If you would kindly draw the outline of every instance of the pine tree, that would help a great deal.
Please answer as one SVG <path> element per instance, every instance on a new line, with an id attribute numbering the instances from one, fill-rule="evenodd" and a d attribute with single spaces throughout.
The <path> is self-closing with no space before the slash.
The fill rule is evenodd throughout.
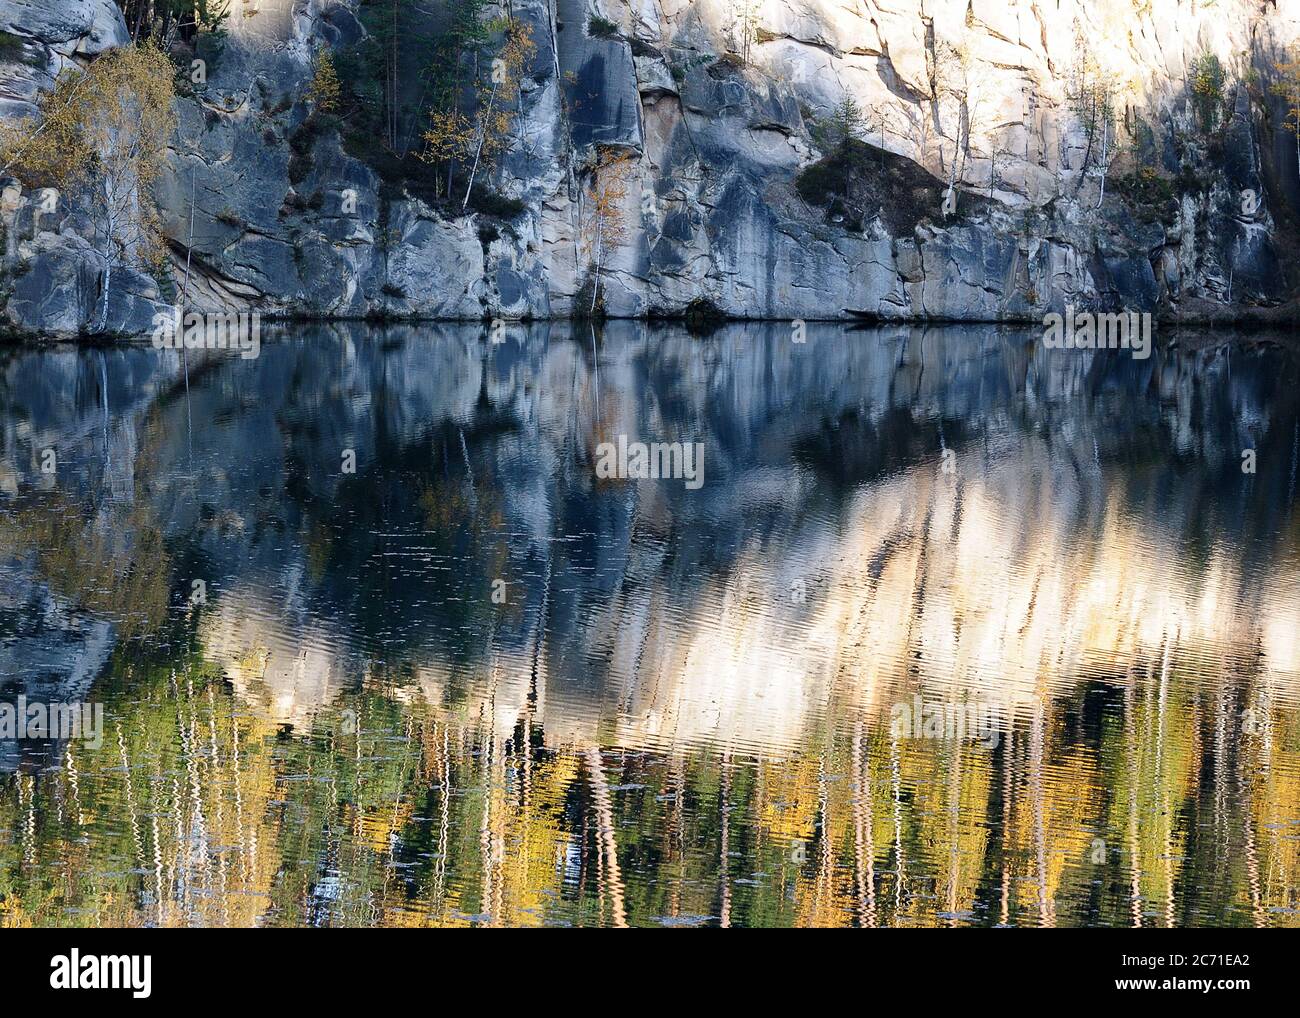
<path id="1" fill-rule="evenodd" d="M 323 113 L 332 113 L 337 109 L 340 97 L 340 83 L 331 54 L 327 49 L 322 49 L 315 57 L 313 77 L 306 96 L 313 104 L 316 111 Z"/>
<path id="2" fill-rule="evenodd" d="M 1272 92 L 1284 100 L 1286 114 L 1283 125 L 1294 133 L 1296 145 L 1297 167 L 1300 171 L 1300 59 L 1280 61 L 1274 65 L 1279 78 L 1272 87 Z"/>
<path id="3" fill-rule="evenodd" d="M 833 135 L 841 152 L 846 153 L 854 140 L 859 140 L 866 134 L 866 119 L 860 106 L 852 96 L 846 96 L 833 110 L 831 120 Z"/>

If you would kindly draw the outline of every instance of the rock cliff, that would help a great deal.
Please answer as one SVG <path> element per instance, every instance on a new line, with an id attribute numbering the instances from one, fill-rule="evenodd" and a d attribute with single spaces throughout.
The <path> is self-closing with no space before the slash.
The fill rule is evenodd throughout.
<path id="1" fill-rule="evenodd" d="M 436 203 L 355 141 L 346 122 L 316 123 L 304 98 L 315 54 L 325 48 L 343 57 L 367 36 L 358 0 L 233 0 L 224 40 L 187 56 L 205 60 L 205 81 L 177 100 L 179 121 L 158 195 L 173 259 L 190 263 L 188 305 L 326 317 L 534 318 L 570 316 L 585 305 L 594 282 L 591 247 L 583 242 L 594 165 L 620 155 L 628 174 L 618 202 L 624 230 L 599 273 L 605 312 L 618 316 L 674 315 L 699 306 L 735 317 L 1032 321 L 1067 306 L 1154 311 L 1166 319 L 1199 320 L 1264 314 L 1291 301 L 1295 210 L 1300 204 L 1297 151 L 1275 83 L 1277 63 L 1297 54 L 1300 0 L 517 0 L 511 14 L 529 27 L 535 46 L 523 74 L 508 147 L 483 174 L 497 205 Z M 94 320 L 103 270 L 69 200 L 51 214 L 13 180 L 3 181 L 3 318 L 11 331 L 74 335 Z M 0 117 L 20 116 L 60 69 L 130 40 L 112 0 L 0 0 Z M 155 311 L 174 298 L 177 281 L 113 270 L 108 331 L 146 332 Z M 1077 96 L 1088 73 L 1111 84 L 1115 130 L 1089 130 Z M 848 97 L 863 115 L 852 159 L 838 161 L 827 128 Z M 406 106 L 420 107 L 421 77 L 410 59 L 394 70 Z M 437 6 L 402 5 L 399 34 L 416 38 Z"/>

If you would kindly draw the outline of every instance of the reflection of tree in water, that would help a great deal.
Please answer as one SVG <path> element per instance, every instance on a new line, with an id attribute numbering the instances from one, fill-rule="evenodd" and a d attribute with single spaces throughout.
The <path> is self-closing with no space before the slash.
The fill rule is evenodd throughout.
<path id="1" fill-rule="evenodd" d="M 1044 714 L 989 753 L 965 743 L 932 747 L 893 737 L 885 725 L 841 724 L 789 761 L 762 761 L 730 754 L 549 747 L 537 726 L 522 724 L 502 739 L 489 718 L 395 698 L 379 684 L 344 696 L 298 737 L 284 737 L 263 716 L 249 712 L 198 658 L 154 662 L 122 655 L 107 680 L 119 698 L 103 754 L 72 750 L 73 766 L 41 777 L 9 776 L 0 818 L 16 837 L 0 847 L 0 890 L 7 924 L 85 921 L 88 925 L 153 923 L 370 925 L 594 923 L 691 923 L 849 925 L 997 923 L 1144 925 L 1274 922 L 1294 905 L 1297 858 L 1282 829 L 1298 791 L 1296 751 L 1275 752 L 1266 768 L 1257 742 L 1228 734 L 1228 761 L 1218 766 L 1206 748 L 1217 740 L 1213 697 L 1175 674 L 1139 673 L 1125 692 L 1095 705 L 1102 727 L 1075 741 L 1062 711 Z M 1220 834 L 1251 830 L 1249 853 Z M 66 877 L 50 885 L 44 870 L 56 858 Z M 1294 724 L 1275 735 L 1294 746 Z"/>
<path id="2" fill-rule="evenodd" d="M 599 426 L 583 362 L 555 342 L 524 370 L 509 364 L 477 376 L 452 413 L 421 416 L 392 380 L 406 375 L 371 362 L 369 418 L 358 475 L 322 482 L 356 401 L 334 371 L 317 354 L 222 382 L 233 428 L 253 414 L 275 419 L 282 446 L 261 474 L 214 490 L 214 520 L 271 511 L 279 530 L 164 526 L 181 559 L 196 551 L 256 595 L 260 569 L 299 557 L 310 579 L 304 606 L 260 617 L 231 651 L 325 649 L 343 664 L 282 716 L 277 674 L 252 658 L 240 667 L 264 685 L 220 682 L 216 636 L 254 601 L 219 592 L 200 626 L 206 652 L 146 661 L 122 651 L 106 677 L 126 757 L 78 752 L 59 774 L 3 779 L 0 867 L 7 921 L 54 922 L 70 904 L 101 922 L 433 923 L 1044 924 L 1285 923 L 1294 912 L 1300 861 L 1283 833 L 1298 797 L 1293 675 L 1270 619 L 1286 624 L 1286 573 L 1256 568 L 1229 535 L 1271 536 L 1258 562 L 1294 541 L 1284 451 L 1295 421 L 1294 379 L 1271 354 L 1232 364 L 1231 387 L 1213 362 L 1050 366 L 993 336 L 964 340 L 940 333 L 922 344 L 877 336 L 876 349 L 817 347 L 815 373 L 763 340 L 605 345 Z M 713 500 L 617 483 L 598 489 L 582 464 L 593 443 L 638 427 L 707 435 Z M 998 749 L 900 738 L 889 731 L 889 703 L 919 688 L 929 696 L 1005 696 L 1007 720 Z M 797 702 L 766 711 L 751 698 L 793 659 L 825 665 Z M 1263 469 L 1251 483 L 1240 477 L 1241 419 L 1257 429 Z M 504 613 L 489 604 L 490 579 L 503 572 L 522 587 Z M 790 576 L 808 577 L 809 603 L 794 609 L 781 600 Z M 959 481 L 943 479 L 936 458 L 945 445 L 965 464 Z M 280 404 L 239 390 L 292 377 Z M 75 876 L 50 891 L 47 866 L 75 858 Z M 344 393 L 313 419 L 291 407 L 317 405 L 330 384 Z M 1246 731 L 1241 712 L 1263 708 L 1266 723 Z M 140 874 L 104 862 L 140 858 Z"/>
<path id="3" fill-rule="evenodd" d="M 113 618 L 120 639 L 144 638 L 158 631 L 166 616 L 171 578 L 170 561 L 163 537 L 149 506 L 141 504 L 103 515 L 57 491 L 45 496 L 20 500 L 0 520 L 0 559 L 22 558 L 33 554 L 37 572 L 53 593 L 88 611 Z"/>

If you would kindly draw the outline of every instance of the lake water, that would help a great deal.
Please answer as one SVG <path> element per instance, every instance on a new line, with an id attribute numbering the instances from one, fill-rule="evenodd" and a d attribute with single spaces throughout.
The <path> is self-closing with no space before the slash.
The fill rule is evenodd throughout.
<path id="1" fill-rule="evenodd" d="M 1186 337 L 1142 362 L 1121 353 L 1044 349 L 1038 334 L 997 328 L 809 328 L 799 344 L 787 325 L 735 325 L 701 338 L 674 327 L 612 322 L 599 337 L 567 325 L 514 327 L 496 344 L 483 327 L 264 326 L 259 356 L 61 347 L 0 349 L 0 700 L 83 702 L 103 709 L 99 738 L 0 738 L 0 925 L 818 925 L 847 926 L 1300 925 L 1300 512 L 1300 357 L 1267 338 Z M 702 481 L 598 476 L 602 445 L 700 442 Z"/>

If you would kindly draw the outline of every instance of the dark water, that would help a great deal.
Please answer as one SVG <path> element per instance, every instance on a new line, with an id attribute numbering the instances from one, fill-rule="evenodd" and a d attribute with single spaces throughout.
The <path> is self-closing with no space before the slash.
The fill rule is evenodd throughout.
<path id="1" fill-rule="evenodd" d="M 265 329 L 258 359 L 213 354 L 189 363 L 150 348 L 0 350 L 0 701 L 28 697 L 102 704 L 102 740 L 0 740 L 0 925 L 1300 925 L 1300 524 L 1296 503 L 1300 362 L 1276 342 L 1187 339 L 1141 363 L 1123 354 L 1044 349 L 1033 334 L 985 328 L 851 330 L 812 326 L 798 345 L 786 325 L 730 327 L 708 338 L 620 322 L 594 338 L 566 327 L 519 327 L 497 346 L 477 327 Z M 597 477 L 598 445 L 627 440 L 703 443 L 703 484 Z M 924 726 L 937 707 L 972 720 L 964 734 Z"/>

